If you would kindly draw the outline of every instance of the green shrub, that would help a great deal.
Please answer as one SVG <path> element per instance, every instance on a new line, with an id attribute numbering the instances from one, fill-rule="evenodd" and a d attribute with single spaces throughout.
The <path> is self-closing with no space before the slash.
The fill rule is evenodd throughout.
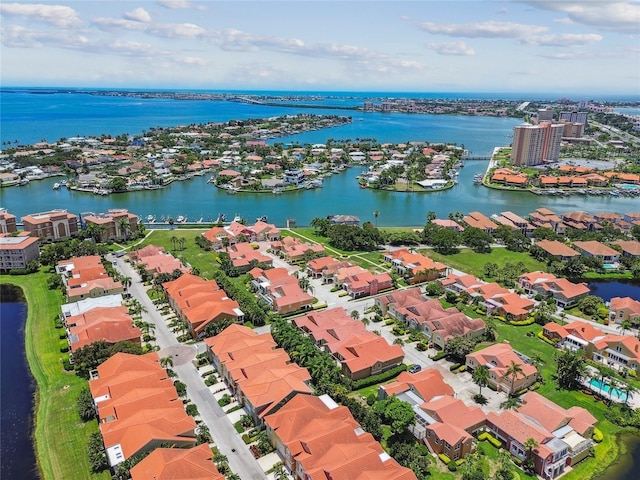
<path id="1" fill-rule="evenodd" d="M 538 332 L 537 337 L 549 344 L 553 346 L 557 343 L 552 340 L 543 335 L 543 334 L 542 330 L 541 332 Z"/>
<path id="2" fill-rule="evenodd" d="M 349 295 L 349 293 L 348 292 L 343 290 L 344 291 L 342 291 L 338 293 L 338 297 L 343 297 Z"/>
<path id="3" fill-rule="evenodd" d="M 451 461 L 448 456 L 442 453 L 440 454 L 438 454 L 438 458 L 446 465 L 448 465 Z"/>
<path id="4" fill-rule="evenodd" d="M 462 365 L 459 363 L 453 363 L 449 368 L 449 370 L 453 372 L 455 370 L 459 369 Z"/>
<path id="5" fill-rule="evenodd" d="M 506 321 L 505 317 L 499 316 L 494 316 L 493 318 L 495 319 L 506 323 Z"/>
<path id="6" fill-rule="evenodd" d="M 362 379 L 357 380 L 353 382 L 353 389 L 356 390 L 380 383 L 394 378 L 402 372 L 407 370 L 407 364 L 402 364 L 379 374 L 370 376 Z"/>
<path id="7" fill-rule="evenodd" d="M 251 440 L 248 434 L 246 433 L 245 432 L 242 436 L 242 440 L 243 440 L 245 444 L 247 444 L 251 443 Z"/>
<path id="8" fill-rule="evenodd" d="M 391 325 L 395 323 L 395 320 L 393 319 L 388 319 L 383 323 L 388 326 L 389 325 Z"/>
<path id="9" fill-rule="evenodd" d="M 532 317 L 530 317 L 522 321 L 512 320 L 508 322 L 510 325 L 517 326 L 526 326 L 535 323 L 535 319 Z"/>
<path id="10" fill-rule="evenodd" d="M 497 448 L 501 448 L 502 444 L 503 443 L 488 432 L 483 432 L 478 436 L 478 440 L 483 441 L 487 441 Z"/>
<path id="11" fill-rule="evenodd" d="M 460 366 L 458 370 L 459 372 L 463 372 L 466 371 L 466 365 L 461 365 L 463 366 Z"/>
<path id="12" fill-rule="evenodd" d="M 450 461 L 447 465 L 449 471 L 454 472 L 458 471 L 457 470 L 458 465 L 457 464 L 455 461 Z"/>
<path id="13" fill-rule="evenodd" d="M 431 360 L 436 361 L 447 357 L 447 353 L 443 351 L 442 351 L 430 357 Z"/>
<path id="14" fill-rule="evenodd" d="M 416 345 L 416 349 L 419 351 L 426 351 L 428 348 L 428 344 L 425 342 L 420 342 Z"/>
<path id="15" fill-rule="evenodd" d="M 218 381 L 215 375 L 209 375 L 205 380 L 205 384 L 206 386 L 210 386 L 216 384 Z"/>
<path id="16" fill-rule="evenodd" d="M 61 353 L 67 353 L 69 350 L 69 343 L 65 340 L 60 340 L 59 343 L 59 349 Z"/>
<path id="17" fill-rule="evenodd" d="M 603 434 L 598 428 L 594 428 L 592 436 L 592 440 L 597 443 L 601 443 L 604 438 L 604 436 Z"/>
<path id="18" fill-rule="evenodd" d="M 66 331 L 62 329 L 60 329 L 59 333 L 58 331 L 59 339 L 62 340 L 67 338 L 67 336 Z"/>

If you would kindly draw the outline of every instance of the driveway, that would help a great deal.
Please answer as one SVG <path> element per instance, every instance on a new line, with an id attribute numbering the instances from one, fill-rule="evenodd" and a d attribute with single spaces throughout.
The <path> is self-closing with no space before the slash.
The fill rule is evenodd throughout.
<path id="1" fill-rule="evenodd" d="M 194 345 L 180 344 L 147 294 L 148 287 L 143 285 L 138 274 L 130 264 L 124 261 L 125 257 L 118 258 L 109 254 L 107 258 L 110 262 L 115 262 L 114 267 L 124 275 L 131 278 L 132 282 L 128 290 L 129 294 L 140 302 L 146 310 L 142 314 L 142 321 L 153 323 L 156 327 L 155 332 L 156 342 L 160 349 L 159 353 L 161 357 L 172 355 L 174 363 L 173 370 L 177 373 L 179 378 L 187 387 L 187 393 L 192 402 L 197 406 L 200 417 L 209 430 L 219 451 L 227 456 L 229 465 L 234 473 L 244 480 L 265 480 L 267 476 L 238 434 L 222 409 L 217 403 L 192 361 L 202 344 Z"/>

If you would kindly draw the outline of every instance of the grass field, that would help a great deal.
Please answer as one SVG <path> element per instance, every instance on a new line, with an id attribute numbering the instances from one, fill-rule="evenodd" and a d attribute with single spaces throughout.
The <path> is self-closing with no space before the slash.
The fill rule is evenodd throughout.
<path id="1" fill-rule="evenodd" d="M 536 260 L 527 253 L 513 252 L 503 248 L 493 248 L 490 253 L 482 254 L 476 253 L 467 248 L 462 248 L 459 253 L 448 255 L 443 255 L 429 249 L 422 252 L 434 260 L 443 263 L 455 269 L 457 269 L 489 281 L 494 280 L 484 275 L 484 265 L 487 263 L 496 263 L 501 269 L 507 263 L 517 264 L 519 262 L 523 262 L 528 271 L 533 271 L 544 270 L 548 267 L 543 263 Z"/>
<path id="2" fill-rule="evenodd" d="M 215 252 L 211 251 L 205 251 L 195 243 L 195 238 L 203 233 L 205 229 L 175 229 L 171 230 L 152 230 L 150 235 L 134 248 L 139 248 L 151 244 L 163 247 L 166 252 L 170 252 L 175 257 L 180 259 L 198 269 L 201 275 L 207 278 L 211 279 L 215 269 L 214 266 L 217 256 Z M 182 237 L 185 241 L 182 248 L 178 242 Z M 175 248 L 172 238 L 176 238 Z"/>
<path id="3" fill-rule="evenodd" d="M 614 425 L 603 417 L 608 406 L 603 402 L 596 400 L 594 396 L 590 396 L 577 391 L 558 390 L 557 386 L 553 379 L 556 366 L 554 355 L 558 352 L 555 348 L 541 340 L 536 336 L 527 336 L 527 331 L 536 334 L 542 330 L 541 326 L 535 325 L 520 327 L 513 326 L 497 321 L 496 328 L 498 336 L 497 341 L 508 340 L 514 349 L 530 357 L 538 355 L 542 358 L 544 363 L 541 367 L 541 373 L 546 382 L 536 391 L 566 409 L 572 406 L 579 406 L 585 408 L 598 419 L 597 427 L 604 433 L 604 440 L 595 447 L 595 457 L 586 459 L 574 467 L 572 471 L 562 478 L 569 480 L 581 480 L 595 477 L 611 465 L 619 453 L 619 446 L 617 442 L 617 435 L 622 432 L 621 428 Z"/>
<path id="4" fill-rule="evenodd" d="M 25 332 L 25 342 L 26 354 L 31 371 L 37 383 L 35 423 L 35 433 L 36 455 L 41 476 L 44 480 L 73 479 L 110 479 L 108 472 L 97 475 L 90 474 L 87 450 L 87 441 L 90 434 L 98 431 L 97 421 L 82 423 L 76 409 L 76 400 L 82 388 L 87 385 L 86 381 L 71 373 L 64 372 L 59 351 L 59 337 L 54 325 L 54 318 L 58 315 L 61 299 L 59 291 L 48 290 L 46 283 L 47 273 L 41 272 L 26 276 L 0 276 L 0 283 L 15 285 L 22 289 L 28 304 L 28 315 Z"/>

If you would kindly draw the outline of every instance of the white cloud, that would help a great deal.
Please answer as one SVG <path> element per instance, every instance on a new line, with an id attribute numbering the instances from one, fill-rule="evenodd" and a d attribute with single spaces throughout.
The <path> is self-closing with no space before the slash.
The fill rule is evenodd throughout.
<path id="1" fill-rule="evenodd" d="M 429 22 L 422 23 L 420 27 L 430 33 L 439 34 L 455 37 L 478 38 L 522 38 L 532 35 L 539 34 L 548 30 L 547 26 L 521 24 L 509 22 L 488 21 L 480 23 L 454 24 L 444 24 Z"/>
<path id="2" fill-rule="evenodd" d="M 92 22 L 101 29 L 107 31 L 118 29 L 138 31 L 144 32 L 154 36 L 165 38 L 193 38 L 202 36 L 207 33 L 207 29 L 191 23 L 173 24 L 154 24 L 124 19 L 102 18 L 96 18 Z"/>
<path id="3" fill-rule="evenodd" d="M 32 4 L 8 3 L 0 4 L 0 13 L 3 15 L 25 17 L 32 20 L 35 20 L 59 27 L 68 28 L 78 26 L 81 22 L 75 10 L 67 6 L 57 5 Z"/>
<path id="4" fill-rule="evenodd" d="M 585 1 L 562 1 L 532 0 L 524 2 L 536 8 L 566 13 L 568 18 L 573 22 L 594 27 L 605 30 L 628 33 L 640 33 L 640 4 L 636 1 L 599 1 L 595 2 Z"/>
<path id="5" fill-rule="evenodd" d="M 184 64 L 189 65 L 205 66 L 208 62 L 204 59 L 199 57 L 190 57 L 192 56 L 183 57 L 177 56 L 179 57 L 173 57 L 175 62 Z"/>
<path id="6" fill-rule="evenodd" d="M 4 46 L 15 48 L 40 48 L 44 46 L 54 46 L 69 49 L 81 49 L 90 44 L 89 39 L 82 35 L 73 35 L 66 32 L 52 32 L 38 31 L 15 25 L 0 28 L 0 40 Z"/>
<path id="7" fill-rule="evenodd" d="M 151 17 L 149 13 L 143 8 L 139 7 L 130 12 L 126 12 L 123 16 L 125 19 L 140 22 L 146 23 L 151 22 Z"/>
<path id="8" fill-rule="evenodd" d="M 157 0 L 156 3 L 165 8 L 170 9 L 190 9 L 203 10 L 206 8 L 202 5 L 195 5 L 192 1 L 188 0 Z"/>
<path id="9" fill-rule="evenodd" d="M 594 43 L 599 42 L 604 38 L 600 35 L 596 34 L 551 34 L 547 35 L 540 35 L 520 40 L 523 44 L 531 45 L 562 47 L 575 46 L 590 45 Z"/>
<path id="10" fill-rule="evenodd" d="M 464 42 L 444 42 L 440 43 L 427 43 L 426 46 L 441 55 L 471 56 L 475 55 L 475 51 L 471 48 L 467 46 Z"/>

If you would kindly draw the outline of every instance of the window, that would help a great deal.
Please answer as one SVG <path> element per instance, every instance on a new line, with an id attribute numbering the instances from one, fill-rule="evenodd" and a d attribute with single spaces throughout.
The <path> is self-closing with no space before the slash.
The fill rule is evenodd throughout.
<path id="1" fill-rule="evenodd" d="M 455 450 L 457 451 L 460 450 L 461 444 L 459 443 L 458 442 L 455 446 Z"/>

